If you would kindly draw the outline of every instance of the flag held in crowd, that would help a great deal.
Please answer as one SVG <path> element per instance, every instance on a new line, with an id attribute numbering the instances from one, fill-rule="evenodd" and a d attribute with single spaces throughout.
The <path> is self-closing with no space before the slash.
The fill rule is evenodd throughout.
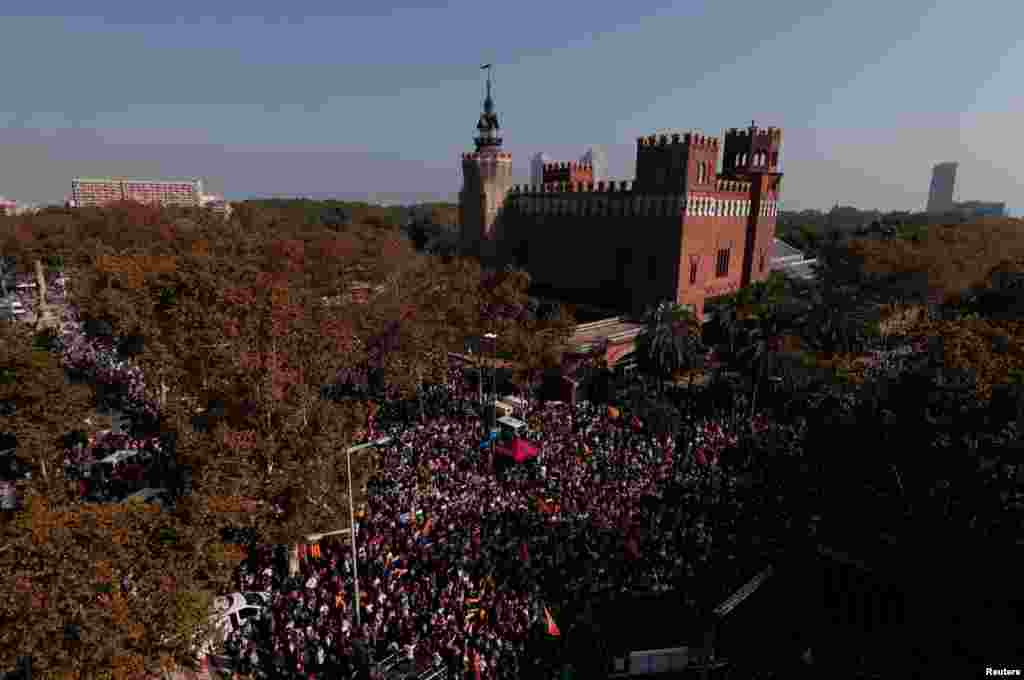
<path id="1" fill-rule="evenodd" d="M 546 631 L 549 636 L 556 637 L 560 637 L 560 631 L 556 624 L 547 607 L 545 607 L 544 610 L 546 625 Z"/>

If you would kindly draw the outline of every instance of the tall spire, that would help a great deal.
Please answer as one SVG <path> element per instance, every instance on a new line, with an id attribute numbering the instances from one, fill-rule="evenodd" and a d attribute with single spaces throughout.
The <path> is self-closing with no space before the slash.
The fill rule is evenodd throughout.
<path id="1" fill-rule="evenodd" d="M 492 115 L 494 106 L 491 91 L 491 79 L 490 70 L 488 67 L 488 72 L 486 84 L 486 97 L 484 101 L 484 112 Z"/>
<path id="2" fill-rule="evenodd" d="M 502 141 L 497 135 L 500 128 L 497 115 L 494 111 L 494 106 L 491 89 L 491 64 L 485 64 L 480 68 L 487 71 L 486 92 L 482 113 L 477 124 L 478 135 L 475 139 L 476 149 L 480 151 L 486 148 L 500 148 Z"/>

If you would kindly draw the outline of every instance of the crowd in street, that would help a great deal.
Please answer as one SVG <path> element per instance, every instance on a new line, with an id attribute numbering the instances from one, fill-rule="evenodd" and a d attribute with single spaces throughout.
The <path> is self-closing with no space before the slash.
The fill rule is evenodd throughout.
<path id="1" fill-rule="evenodd" d="M 354 621 L 355 590 L 348 540 L 325 540 L 310 552 L 304 549 L 298 577 L 285 579 L 265 551 L 242 572 L 238 589 L 273 592 L 266 632 L 272 642 L 262 653 L 254 640 L 232 642 L 232 651 L 255 666 L 303 675 L 342 677 L 353 670 L 360 640 L 377 660 L 396 652 L 419 673 L 446 666 L 450 678 L 465 672 L 484 678 L 518 677 L 531 626 L 546 625 L 546 613 L 575 598 L 610 589 L 662 590 L 699 577 L 712 559 L 710 512 L 675 503 L 667 509 L 662 497 L 667 488 L 699 484 L 713 461 L 687 465 L 673 440 L 651 437 L 639 421 L 587 403 L 535 405 L 523 414 L 529 424 L 528 437 L 539 449 L 539 457 L 496 473 L 494 458 L 479 420 L 466 415 L 469 393 L 453 372 L 450 384 L 427 395 L 431 419 L 377 423 L 374 435 L 394 438 L 382 449 L 381 475 L 370 483 L 367 513 L 358 523 L 360 626 Z M 733 589 L 742 569 L 717 565 L 715 579 Z M 724 512 L 715 522 L 717 536 L 735 535 L 738 530 Z"/>

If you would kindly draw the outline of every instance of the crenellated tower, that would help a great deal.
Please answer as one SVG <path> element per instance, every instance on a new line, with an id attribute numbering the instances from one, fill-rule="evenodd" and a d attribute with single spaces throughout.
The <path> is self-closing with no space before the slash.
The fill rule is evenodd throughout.
<path id="1" fill-rule="evenodd" d="M 718 139 L 692 130 L 691 132 L 654 135 L 638 138 L 635 187 L 637 191 L 648 194 L 679 195 L 694 191 L 713 191 L 716 179 L 719 144 Z"/>
<path id="2" fill-rule="evenodd" d="M 584 161 L 560 162 L 544 162 L 542 173 L 542 184 L 558 184 L 566 182 L 574 184 L 583 183 L 591 183 L 595 182 L 593 167 L 589 162 Z"/>
<path id="3" fill-rule="evenodd" d="M 500 127 L 492 96 L 491 65 L 484 65 L 487 71 L 486 94 L 477 126 L 477 135 L 474 140 L 476 151 L 462 154 L 463 184 L 459 200 L 460 246 L 462 252 L 489 258 L 495 255 L 500 235 L 500 218 L 506 197 L 512 185 L 512 155 L 502 151 L 502 139 L 500 135 Z"/>
<path id="4" fill-rule="evenodd" d="M 750 127 L 746 129 L 731 128 L 725 132 L 724 139 L 723 174 L 728 176 L 745 174 L 753 172 L 777 173 L 779 155 L 782 139 L 782 131 L 777 127 L 759 128 L 753 120 Z"/>
<path id="5" fill-rule="evenodd" d="M 751 184 L 750 197 L 751 209 L 745 242 L 742 285 L 746 286 L 753 281 L 763 280 L 768 274 L 764 255 L 770 251 L 774 238 L 782 175 L 777 169 L 783 131 L 775 127 L 759 128 L 754 120 L 746 130 L 731 128 L 724 133 L 723 176 L 748 180 Z"/>

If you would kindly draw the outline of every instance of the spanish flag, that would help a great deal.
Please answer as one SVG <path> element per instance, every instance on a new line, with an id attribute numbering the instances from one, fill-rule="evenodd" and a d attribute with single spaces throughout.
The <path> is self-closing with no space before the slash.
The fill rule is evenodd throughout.
<path id="1" fill-rule="evenodd" d="M 311 556 L 317 559 L 321 559 L 321 553 L 319 544 L 313 544 L 310 549 Z"/>
<path id="2" fill-rule="evenodd" d="M 545 606 L 544 611 L 546 623 L 546 631 L 549 636 L 556 637 L 560 637 L 560 632 L 555 622 L 548 609 Z"/>

